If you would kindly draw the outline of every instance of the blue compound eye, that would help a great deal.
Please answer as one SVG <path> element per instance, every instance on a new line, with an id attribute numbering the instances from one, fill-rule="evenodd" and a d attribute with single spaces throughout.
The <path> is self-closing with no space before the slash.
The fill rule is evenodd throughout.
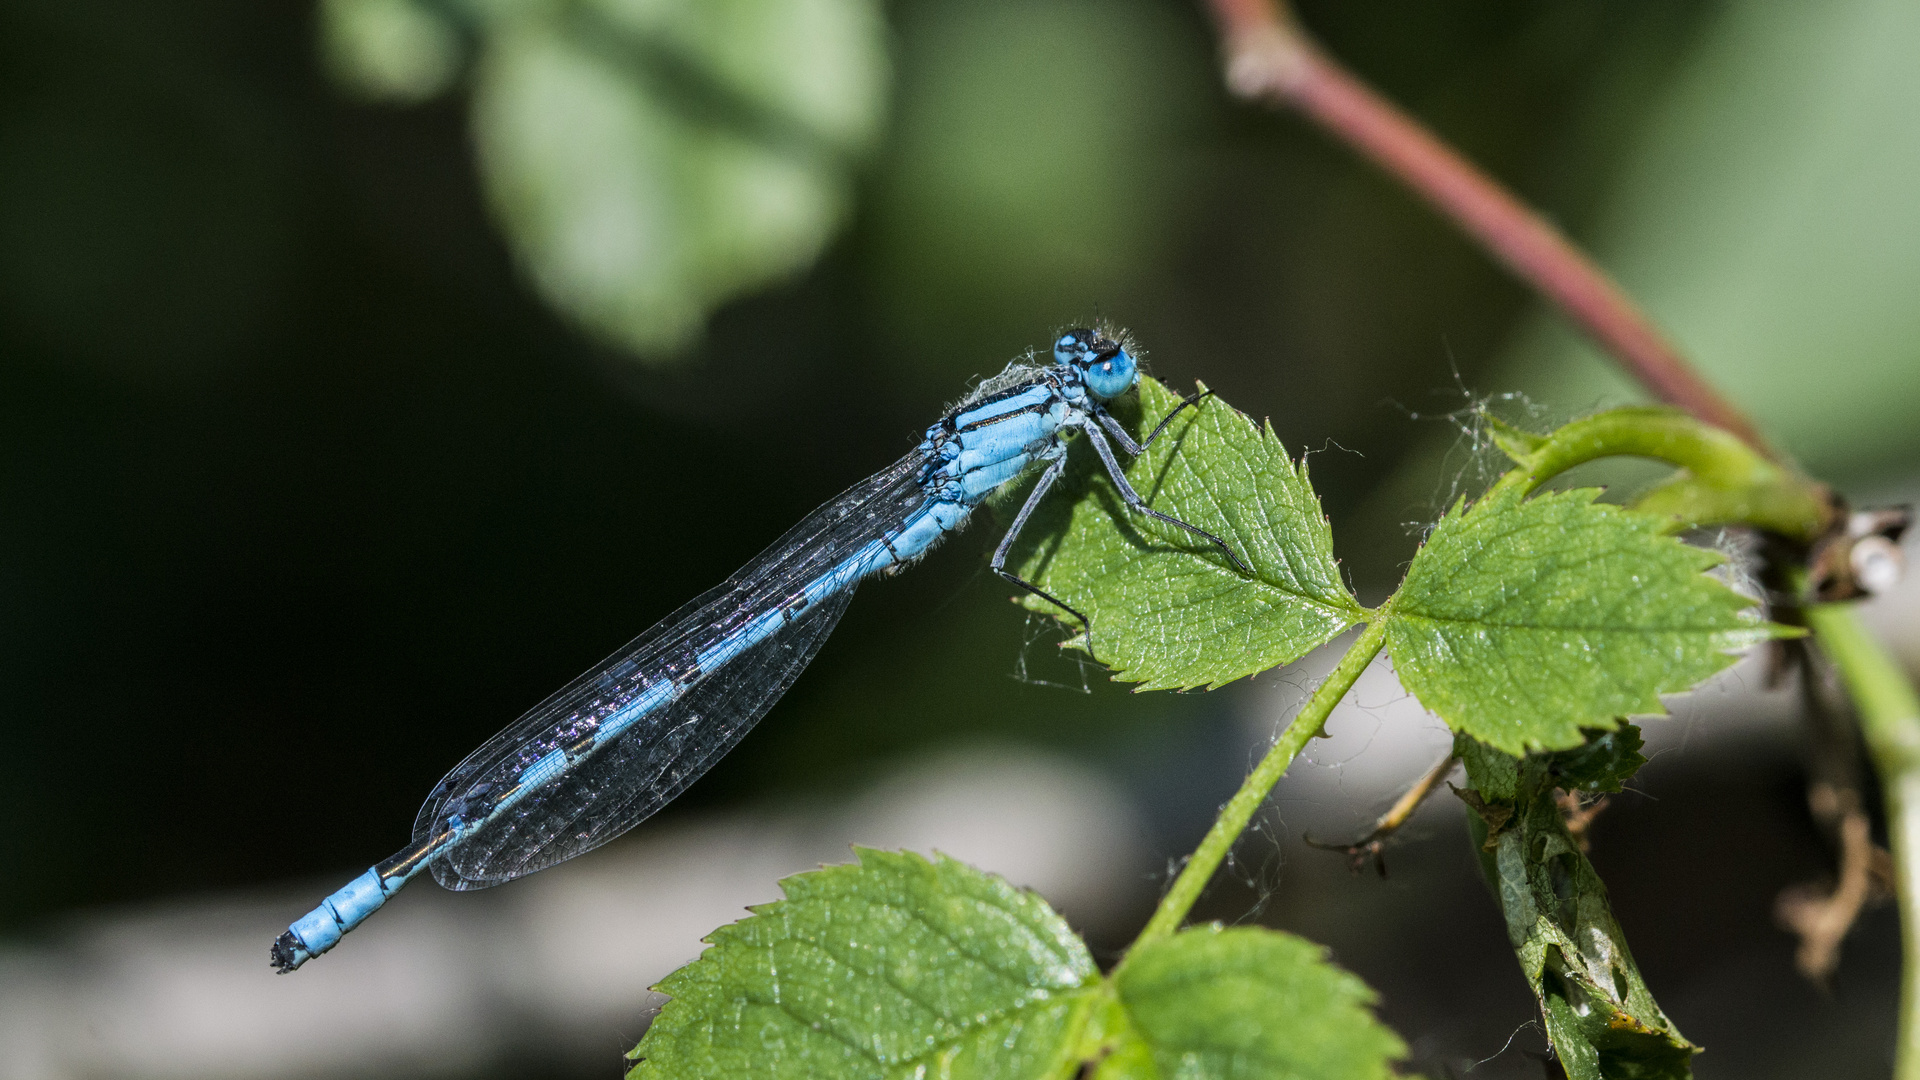
<path id="1" fill-rule="evenodd" d="M 1137 379 L 1138 369 L 1135 360 L 1124 348 L 1114 345 L 1110 351 L 1104 351 L 1090 357 L 1084 363 L 1084 382 L 1089 394 L 1103 401 L 1118 397 L 1132 388 Z"/>
<path id="2" fill-rule="evenodd" d="M 1063 365 L 1071 365 L 1080 371 L 1083 384 L 1092 396 L 1100 400 L 1108 400 L 1123 394 L 1135 384 L 1138 372 L 1136 360 L 1118 343 L 1097 330 L 1074 329 L 1066 332 L 1056 341 L 1053 351 L 1056 362 Z"/>

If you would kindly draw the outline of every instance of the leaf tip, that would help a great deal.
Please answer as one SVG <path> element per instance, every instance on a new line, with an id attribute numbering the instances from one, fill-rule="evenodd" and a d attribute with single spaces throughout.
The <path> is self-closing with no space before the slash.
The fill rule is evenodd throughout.
<path id="1" fill-rule="evenodd" d="M 1518 465 L 1524 465 L 1530 462 L 1541 447 L 1547 444 L 1550 438 L 1525 431 L 1482 410 L 1479 415 L 1496 447 Z"/>

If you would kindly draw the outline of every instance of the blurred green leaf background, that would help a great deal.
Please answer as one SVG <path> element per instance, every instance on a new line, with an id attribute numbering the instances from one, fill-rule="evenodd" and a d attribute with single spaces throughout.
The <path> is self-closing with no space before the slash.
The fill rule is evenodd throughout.
<path id="1" fill-rule="evenodd" d="M 1920 91 L 1911 75 L 1920 46 L 1920 8 L 1893 0 L 1830 4 L 1731 5 L 1654 108 L 1623 159 L 1609 204 L 1591 231 L 1597 252 L 1699 364 L 1815 475 L 1855 482 L 1871 474 L 1910 476 L 1920 453 L 1920 302 Z M 1632 395 L 1610 365 L 1559 326 L 1540 318 L 1517 342 L 1507 378 L 1564 407 Z"/>

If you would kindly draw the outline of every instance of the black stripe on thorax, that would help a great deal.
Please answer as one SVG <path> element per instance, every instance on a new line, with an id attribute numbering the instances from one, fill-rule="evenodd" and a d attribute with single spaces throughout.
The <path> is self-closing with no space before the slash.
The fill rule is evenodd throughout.
<path id="1" fill-rule="evenodd" d="M 973 412 L 1001 401 L 1024 394 L 1037 386 L 1047 385 L 1057 396 L 1062 388 L 1060 374 L 1054 369 L 1044 369 L 1029 381 L 1011 386 L 993 394 L 976 400 L 968 401 L 955 408 L 943 419 L 942 424 L 950 430 L 956 430 L 955 418 L 961 414 Z"/>
<path id="2" fill-rule="evenodd" d="M 1000 414 L 971 423 L 962 428 L 958 428 L 956 433 L 966 433 L 1011 420 L 1025 415 L 1043 413 L 1051 406 L 1052 398 L 1023 408 Z"/>

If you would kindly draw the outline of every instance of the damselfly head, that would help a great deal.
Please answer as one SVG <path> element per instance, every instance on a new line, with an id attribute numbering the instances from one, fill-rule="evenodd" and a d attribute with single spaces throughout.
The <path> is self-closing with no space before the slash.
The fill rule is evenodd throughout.
<path id="1" fill-rule="evenodd" d="M 1131 389 L 1137 379 L 1138 367 L 1136 360 L 1120 343 L 1100 331 L 1085 329 L 1074 329 L 1065 333 L 1056 342 L 1053 350 L 1056 363 L 1070 364 L 1080 370 L 1084 384 L 1091 396 L 1104 401 L 1117 397 Z"/>

